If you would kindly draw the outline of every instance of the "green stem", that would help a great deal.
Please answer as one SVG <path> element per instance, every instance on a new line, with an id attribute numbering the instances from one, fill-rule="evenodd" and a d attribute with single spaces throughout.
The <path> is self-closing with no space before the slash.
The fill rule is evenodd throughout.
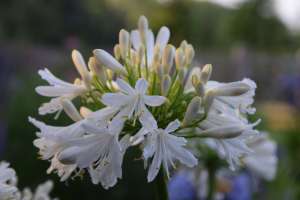
<path id="1" fill-rule="evenodd" d="M 165 173 L 164 168 L 162 165 L 155 179 L 154 180 L 155 188 L 156 192 L 157 200 L 169 200 L 169 198 L 167 186 L 166 181 L 166 177 Z"/>
<path id="2" fill-rule="evenodd" d="M 142 78 L 141 71 L 140 63 L 139 62 L 138 67 L 139 78 Z"/>
<path id="3" fill-rule="evenodd" d="M 215 171 L 216 171 L 214 166 L 212 165 L 208 167 L 209 173 L 209 191 L 208 200 L 213 200 L 214 198 L 215 182 Z"/>

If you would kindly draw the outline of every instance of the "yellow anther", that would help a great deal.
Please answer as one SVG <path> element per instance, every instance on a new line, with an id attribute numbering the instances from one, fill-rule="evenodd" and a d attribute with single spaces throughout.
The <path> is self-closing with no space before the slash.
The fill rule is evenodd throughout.
<path id="1" fill-rule="evenodd" d="M 37 152 L 37 154 L 40 154 L 40 152 Z"/>
<path id="2" fill-rule="evenodd" d="M 245 118 L 245 116 L 242 112 L 241 116 Z"/>
<path id="3" fill-rule="evenodd" d="M 126 116 L 122 116 L 121 119 L 126 118 L 128 119 L 130 117 Z"/>
<path id="4" fill-rule="evenodd" d="M 169 175 L 171 174 L 170 172 Z"/>
<path id="5" fill-rule="evenodd" d="M 55 170 L 58 170 L 58 168 L 55 168 Z"/>
<path id="6" fill-rule="evenodd" d="M 178 170 L 175 163 L 174 162 L 174 167 L 177 173 L 178 173 Z"/>
<path id="7" fill-rule="evenodd" d="M 244 167 L 244 163 L 243 165 L 244 161 L 242 159 L 245 157 L 243 156 L 237 158 L 241 161 L 241 165 L 243 169 Z"/>
<path id="8" fill-rule="evenodd" d="M 241 109 L 241 104 L 239 104 L 239 109 Z"/>
<path id="9" fill-rule="evenodd" d="M 94 167 L 94 163 L 93 162 L 92 167 Z"/>
<path id="10" fill-rule="evenodd" d="M 136 119 L 138 117 L 136 116 L 135 115 L 133 119 Z"/>
<path id="11" fill-rule="evenodd" d="M 38 159 L 43 159 L 42 155 L 41 157 L 36 158 Z"/>
<path id="12" fill-rule="evenodd" d="M 96 170 L 99 171 L 100 171 L 100 169 Z"/>
<path id="13" fill-rule="evenodd" d="M 134 158 L 134 161 L 136 161 L 140 160 L 140 158 Z"/>
<path id="14" fill-rule="evenodd" d="M 136 124 L 131 124 L 132 127 L 136 126 L 134 125 Z"/>
<path id="15" fill-rule="evenodd" d="M 108 164 L 110 163 L 107 161 L 103 161 Z"/>
<path id="16" fill-rule="evenodd" d="M 250 104 L 245 108 L 250 109 L 251 107 L 251 105 Z"/>
<path id="17" fill-rule="evenodd" d="M 106 166 L 106 164 L 103 165 Z"/>
<path id="18" fill-rule="evenodd" d="M 169 177 L 168 182 L 173 179 L 171 177 L 170 179 Z"/>
<path id="19" fill-rule="evenodd" d="M 47 148 L 45 144 L 44 147 L 45 148 Z"/>
<path id="20" fill-rule="evenodd" d="M 41 151 L 45 151 L 43 148 Z"/>
<path id="21" fill-rule="evenodd" d="M 142 110 L 142 114 L 144 111 L 145 110 Z"/>
<path id="22" fill-rule="evenodd" d="M 160 166 L 155 169 L 159 170 L 161 166 Z"/>
<path id="23" fill-rule="evenodd" d="M 58 173 L 56 172 L 58 171 L 53 171 L 54 174 Z"/>
<path id="24" fill-rule="evenodd" d="M 43 103 L 39 106 L 41 107 L 44 106 L 45 103 Z"/>

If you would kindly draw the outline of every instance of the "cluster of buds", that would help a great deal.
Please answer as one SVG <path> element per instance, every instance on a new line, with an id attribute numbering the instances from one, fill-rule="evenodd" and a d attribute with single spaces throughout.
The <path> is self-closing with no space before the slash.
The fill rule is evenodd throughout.
<path id="1" fill-rule="evenodd" d="M 52 113 L 57 112 L 56 119 L 63 109 L 75 123 L 66 127 L 59 127 L 49 126 L 30 117 L 29 121 L 42 131 L 36 134 L 39 138 L 34 141 L 34 145 L 39 148 L 39 159 L 52 161 L 47 173 L 55 170 L 63 181 L 69 178 L 82 177 L 86 167 L 94 184 L 101 183 L 104 188 L 112 187 L 122 175 L 122 163 L 125 152 L 130 146 L 139 145 L 143 152 L 141 157 L 145 162 L 145 168 L 151 159 L 148 176 L 148 182 L 153 181 L 160 170 L 164 170 L 169 181 L 170 179 L 169 167 L 178 170 L 173 160 L 178 160 L 189 167 L 197 165 L 198 161 L 192 154 L 183 147 L 187 142 L 186 138 L 213 138 L 215 143 L 214 150 L 222 154 L 229 164 L 230 168 L 234 171 L 235 165 L 243 165 L 242 155 L 255 153 L 245 145 L 244 140 L 260 133 L 252 128 L 257 124 L 249 124 L 245 116 L 255 112 L 255 108 L 251 108 L 256 85 L 253 81 L 247 79 L 231 83 L 221 83 L 210 80 L 212 72 L 212 67 L 209 63 L 201 69 L 197 66 L 189 70 L 195 54 L 193 46 L 184 40 L 177 49 L 172 45 L 168 43 L 170 32 L 166 26 L 161 28 L 154 43 L 154 36 L 145 17 L 141 16 L 138 22 L 138 30 L 134 30 L 130 33 L 123 29 L 119 32 L 119 43 L 114 48 L 114 57 L 102 49 L 95 49 L 88 63 L 88 69 L 82 55 L 76 49 L 72 53 L 72 59 L 82 79 L 77 78 L 73 84 L 65 82 L 52 75 L 48 69 L 40 70 L 39 74 L 53 86 L 40 86 L 35 89 L 41 95 L 54 98 L 48 103 L 44 103 L 39 109 L 40 114 Z M 78 112 L 72 101 L 77 96 L 81 96 L 84 106 Z M 71 176 L 74 171 L 75 175 Z"/>

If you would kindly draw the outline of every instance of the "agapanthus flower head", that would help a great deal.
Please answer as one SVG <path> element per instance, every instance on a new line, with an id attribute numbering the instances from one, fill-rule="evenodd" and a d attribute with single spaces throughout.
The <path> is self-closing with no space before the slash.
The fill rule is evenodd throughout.
<path id="1" fill-rule="evenodd" d="M 187 143 L 186 138 L 199 138 L 204 141 L 210 137 L 215 143 L 215 150 L 223 155 L 229 164 L 231 169 L 234 169 L 234 164 L 243 165 L 242 157 L 255 152 L 246 146 L 244 140 L 258 134 L 253 128 L 258 122 L 250 125 L 245 118 L 245 113 L 252 114 L 256 111 L 251 106 L 256 87 L 255 82 L 248 79 L 232 83 L 221 83 L 210 80 L 212 72 L 212 64 L 206 64 L 202 70 L 198 67 L 188 70 L 195 56 L 195 48 L 184 40 L 177 49 L 169 43 L 170 32 L 167 27 L 162 27 L 157 35 L 156 41 L 145 16 L 141 16 L 138 22 L 138 29 L 130 33 L 123 28 L 119 33 L 119 43 L 114 46 L 114 57 L 101 48 L 93 51 L 94 56 L 89 59 L 89 72 L 84 60 L 78 51 L 73 51 L 72 56 L 74 63 L 80 74 L 82 81 L 77 78 L 74 84 L 67 83 L 56 78 L 47 69 L 38 71 L 40 75 L 53 86 L 40 86 L 35 90 L 44 96 L 55 97 L 52 101 L 40 108 L 40 114 L 44 114 L 64 110 L 75 123 L 65 127 L 49 126 L 32 118 L 28 119 L 42 131 L 36 135 L 40 138 L 33 143 L 39 148 L 40 159 L 47 160 L 51 159 L 50 173 L 56 167 L 62 181 L 67 180 L 74 171 L 76 175 L 82 177 L 85 167 L 90 174 L 93 184 L 101 183 L 106 189 L 115 185 L 118 178 L 122 177 L 122 162 L 126 149 L 131 146 L 140 144 L 145 167 L 151 161 L 148 176 L 148 182 L 154 180 L 160 169 L 164 168 L 167 178 L 171 181 L 169 166 L 177 172 L 176 159 L 182 164 L 192 167 L 198 164 L 197 159 L 184 147 Z M 80 107 L 80 114 L 71 102 L 77 95 L 81 97 L 85 107 Z"/>

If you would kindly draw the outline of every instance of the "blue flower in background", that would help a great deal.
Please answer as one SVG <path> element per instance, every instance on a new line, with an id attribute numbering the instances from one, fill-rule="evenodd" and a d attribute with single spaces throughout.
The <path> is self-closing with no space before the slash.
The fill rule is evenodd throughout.
<path id="1" fill-rule="evenodd" d="M 180 173 L 173 176 L 171 181 L 169 181 L 167 185 L 168 187 L 169 196 L 170 200 L 191 200 L 196 198 L 196 192 L 191 183 L 188 177 L 188 174 L 186 173 Z"/>
<path id="2" fill-rule="evenodd" d="M 232 191 L 225 195 L 225 200 L 249 200 L 252 198 L 251 185 L 251 180 L 249 176 L 249 175 L 244 172 L 242 172 L 230 178 L 229 179 L 233 186 Z"/>

